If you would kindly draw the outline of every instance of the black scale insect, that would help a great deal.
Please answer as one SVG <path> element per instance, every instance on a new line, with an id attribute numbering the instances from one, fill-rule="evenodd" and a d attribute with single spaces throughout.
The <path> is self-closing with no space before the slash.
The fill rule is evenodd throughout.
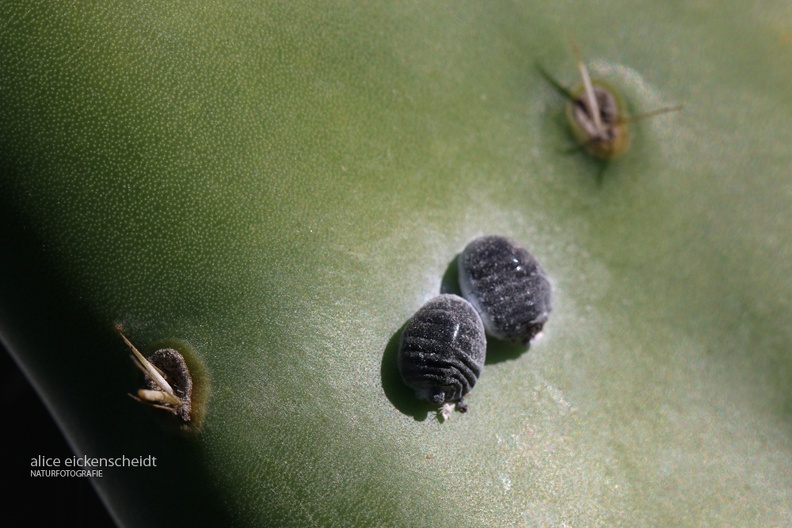
<path id="1" fill-rule="evenodd" d="M 470 242 L 460 256 L 458 261 L 461 291 L 463 295 L 479 313 L 487 333 L 497 339 L 527 343 L 541 331 L 551 312 L 551 285 L 544 271 L 537 261 L 528 251 L 511 240 L 501 236 L 483 236 Z"/>
<path id="2" fill-rule="evenodd" d="M 463 398 L 476 383 L 483 369 L 486 353 L 486 341 L 485 330 L 480 316 L 467 300 L 452 294 L 445 294 L 436 297 L 424 304 L 408 322 L 402 334 L 398 358 L 398 368 L 405 383 L 416 392 L 418 398 L 442 406 L 441 415 L 447 418 L 454 403 L 460 412 L 468 410 Z"/>

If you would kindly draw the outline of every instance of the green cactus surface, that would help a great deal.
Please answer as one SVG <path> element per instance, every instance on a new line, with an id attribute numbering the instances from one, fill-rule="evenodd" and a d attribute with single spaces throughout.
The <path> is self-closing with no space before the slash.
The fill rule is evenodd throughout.
<path id="1" fill-rule="evenodd" d="M 40 394 L 79 457 L 156 456 L 157 468 L 108 468 L 93 483 L 119 525 L 130 527 L 213 526 L 423 527 L 428 526 L 782 526 L 792 518 L 792 56 L 792 6 L 782 2 L 533 1 L 339 2 L 236 0 L 141 2 L 5 0 L 0 8 L 0 337 Z M 490 340 L 485 370 L 466 400 L 470 410 L 442 421 L 402 383 L 395 365 L 401 327 L 426 300 L 455 288 L 455 257 L 473 237 L 488 234 L 506 235 L 522 244 L 541 262 L 553 285 L 553 311 L 541 337 L 526 348 Z M 592 76 L 618 89 L 632 115 L 683 103 L 684 109 L 631 123 L 632 146 L 620 159 L 605 164 L 586 155 L 566 123 L 566 97 L 542 76 L 538 65 L 569 89 L 579 83 L 573 38 Z M 144 382 L 116 328 L 146 355 L 171 339 L 191 349 L 208 386 L 201 431 L 183 436 L 165 423 L 173 416 L 129 398 Z"/>

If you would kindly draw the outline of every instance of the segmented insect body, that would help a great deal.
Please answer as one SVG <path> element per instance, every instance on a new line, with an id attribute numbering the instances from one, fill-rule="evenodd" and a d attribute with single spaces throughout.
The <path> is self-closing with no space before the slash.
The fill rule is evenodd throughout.
<path id="1" fill-rule="evenodd" d="M 483 369 L 486 353 L 486 339 L 484 327 L 479 315 L 469 302 L 456 295 L 445 294 L 434 298 L 422 306 L 409 321 L 402 334 L 398 358 L 398 367 L 405 383 L 416 392 L 418 398 L 440 405 L 456 402 L 457 409 L 464 412 L 468 409 L 463 397 L 474 387 Z"/>
<path id="2" fill-rule="evenodd" d="M 461 293 L 478 310 L 487 333 L 495 338 L 527 343 L 541 331 L 551 312 L 551 285 L 544 271 L 537 261 L 528 251 L 511 240 L 501 236 L 483 236 L 470 242 L 458 259 Z"/>

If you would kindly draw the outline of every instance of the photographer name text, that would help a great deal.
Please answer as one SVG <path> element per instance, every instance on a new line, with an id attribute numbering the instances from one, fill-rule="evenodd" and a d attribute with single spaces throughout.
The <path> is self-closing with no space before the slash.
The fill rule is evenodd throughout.
<path id="1" fill-rule="evenodd" d="M 65 458 L 53 457 L 46 457 L 41 455 L 30 459 L 30 477 L 102 477 L 102 468 L 122 468 L 157 467 L 157 458 L 151 455 L 145 456 L 129 457 L 125 455 L 118 457 L 104 457 L 74 456 Z"/>

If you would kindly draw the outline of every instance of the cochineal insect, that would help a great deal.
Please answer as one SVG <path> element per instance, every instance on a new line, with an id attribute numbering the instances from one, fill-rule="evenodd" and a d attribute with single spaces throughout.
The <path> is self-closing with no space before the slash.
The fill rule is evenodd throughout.
<path id="1" fill-rule="evenodd" d="M 527 343 L 541 331 L 551 312 L 551 285 L 544 270 L 528 251 L 510 239 L 500 236 L 484 236 L 475 239 L 468 244 L 458 259 L 460 286 L 463 295 L 479 313 L 487 334 L 499 339 Z"/>
<path id="2" fill-rule="evenodd" d="M 461 412 L 467 412 L 467 406 L 463 399 L 473 388 L 482 372 L 486 354 L 486 336 L 481 317 L 468 301 L 454 294 L 443 294 L 432 299 L 423 305 L 408 322 L 402 334 L 398 357 L 398 367 L 405 384 L 414 390 L 418 398 L 442 406 L 440 412 L 444 419 L 448 417 L 454 405 Z"/>

